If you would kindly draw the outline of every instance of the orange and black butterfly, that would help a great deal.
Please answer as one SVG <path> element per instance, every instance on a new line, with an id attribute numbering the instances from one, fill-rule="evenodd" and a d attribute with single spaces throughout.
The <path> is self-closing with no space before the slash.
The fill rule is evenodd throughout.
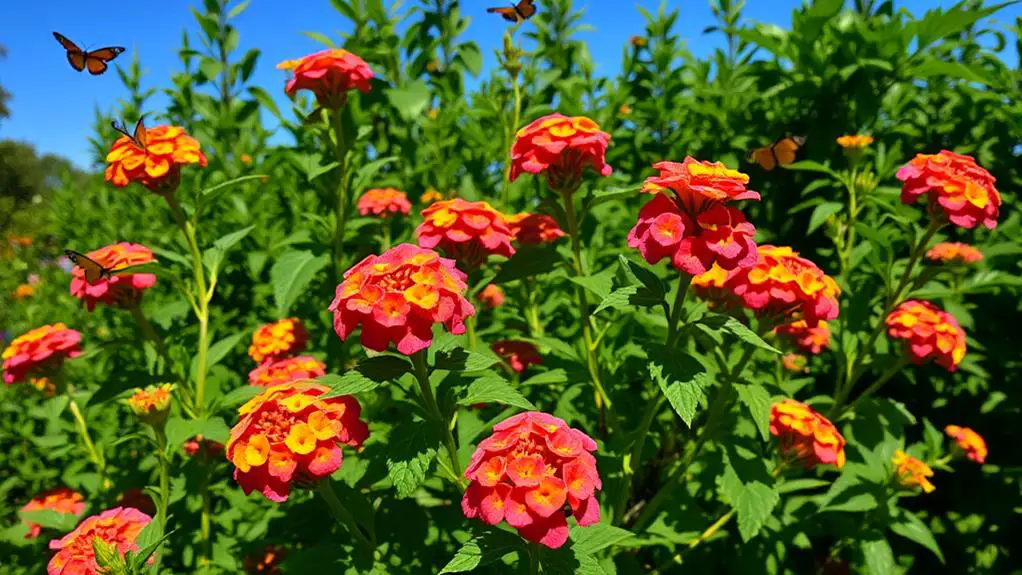
<path id="1" fill-rule="evenodd" d="M 85 280 L 89 285 L 93 285 L 103 279 L 110 279 L 112 275 L 112 270 L 104 267 L 84 254 L 68 249 L 64 249 L 65 254 L 72 263 L 83 270 Z"/>
<path id="2" fill-rule="evenodd" d="M 144 114 L 139 117 L 132 132 L 132 133 L 127 132 L 124 125 L 114 121 L 111 124 L 113 128 L 128 138 L 139 148 L 144 151 L 146 151 L 147 141 L 147 134 L 144 122 Z"/>
<path id="3" fill-rule="evenodd" d="M 102 48 L 91 51 L 87 51 L 82 49 L 69 39 L 61 34 L 53 32 L 54 36 L 67 52 L 66 56 L 72 68 L 79 72 L 87 69 L 91 75 L 100 75 L 108 69 L 108 63 L 126 50 L 124 47 L 115 46 Z"/>
<path id="4" fill-rule="evenodd" d="M 805 144 L 806 136 L 787 136 L 777 140 L 770 146 L 752 149 L 748 153 L 746 158 L 748 162 L 759 164 L 764 170 L 771 171 L 778 165 L 785 166 L 796 161 L 798 152 Z"/>
<path id="5" fill-rule="evenodd" d="M 516 24 L 532 17 L 536 12 L 535 0 L 521 0 L 517 3 L 509 7 L 495 7 L 487 8 L 487 13 L 495 13 L 501 15 L 505 20 Z"/>

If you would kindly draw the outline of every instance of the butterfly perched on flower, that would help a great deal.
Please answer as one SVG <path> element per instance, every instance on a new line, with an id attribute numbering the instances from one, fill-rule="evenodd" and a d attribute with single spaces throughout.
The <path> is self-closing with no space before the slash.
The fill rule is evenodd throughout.
<path id="1" fill-rule="evenodd" d="M 129 138 L 134 144 L 134 145 L 145 152 L 148 141 L 147 132 L 144 123 L 144 114 L 142 114 L 137 121 L 134 128 L 131 133 L 127 132 L 124 124 L 119 124 L 115 120 L 111 124 L 113 128 L 123 135 Z"/>
<path id="2" fill-rule="evenodd" d="M 495 7 L 487 8 L 487 13 L 496 13 L 509 22 L 517 24 L 531 18 L 536 12 L 535 0 L 520 0 L 518 3 L 508 7 Z"/>
<path id="3" fill-rule="evenodd" d="M 86 282 L 91 285 L 98 283 L 101 279 L 110 279 L 112 275 L 112 270 L 104 267 L 96 261 L 81 253 L 68 249 L 64 249 L 65 254 L 72 263 L 83 270 Z"/>
<path id="4" fill-rule="evenodd" d="M 805 144 L 806 136 L 786 136 L 777 140 L 769 146 L 753 149 L 749 151 L 746 158 L 749 162 L 759 164 L 764 170 L 771 171 L 778 165 L 785 166 L 796 161 L 798 152 Z"/>
<path id="5" fill-rule="evenodd" d="M 84 50 L 62 34 L 53 31 L 53 35 L 66 51 L 66 56 L 73 69 L 80 72 L 86 69 L 93 75 L 100 75 L 108 69 L 108 63 L 126 50 L 124 47 L 116 46 L 106 47 L 91 51 Z"/>

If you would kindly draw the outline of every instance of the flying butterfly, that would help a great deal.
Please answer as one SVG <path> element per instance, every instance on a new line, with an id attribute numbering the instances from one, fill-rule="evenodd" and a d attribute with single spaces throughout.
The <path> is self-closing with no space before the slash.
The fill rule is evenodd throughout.
<path id="1" fill-rule="evenodd" d="M 147 142 L 147 132 L 144 123 L 144 114 L 142 114 L 137 121 L 132 133 L 127 132 L 124 124 L 120 124 L 116 121 L 111 122 L 112 127 L 119 132 L 130 139 L 137 147 L 144 151 L 146 150 Z"/>
<path id="2" fill-rule="evenodd" d="M 805 144 L 806 136 L 793 136 L 781 137 L 769 146 L 753 149 L 749 151 L 746 158 L 748 162 L 759 164 L 764 170 L 771 171 L 778 165 L 785 166 L 795 162 L 797 154 Z"/>
<path id="3" fill-rule="evenodd" d="M 495 7 L 487 8 L 487 13 L 495 13 L 501 15 L 501 17 L 509 22 L 516 24 L 531 18 L 536 12 L 535 0 L 521 0 L 517 3 L 509 7 Z"/>
<path id="4" fill-rule="evenodd" d="M 86 69 L 93 75 L 100 75 L 108 69 L 108 63 L 126 50 L 124 47 L 114 46 L 88 51 L 82 49 L 69 39 L 61 34 L 53 31 L 53 35 L 66 51 L 66 57 L 72 68 L 80 72 Z"/>
<path id="5" fill-rule="evenodd" d="M 84 254 L 65 248 L 64 253 L 73 264 L 83 270 L 86 282 L 90 285 L 94 285 L 102 279 L 111 279 L 113 271 L 104 267 Z"/>

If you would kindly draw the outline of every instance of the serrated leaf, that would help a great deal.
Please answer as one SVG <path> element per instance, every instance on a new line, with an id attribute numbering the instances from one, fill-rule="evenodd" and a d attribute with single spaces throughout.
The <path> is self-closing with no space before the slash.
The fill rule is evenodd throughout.
<path id="1" fill-rule="evenodd" d="M 722 451 L 724 458 L 724 471 L 720 481 L 721 490 L 736 510 L 739 533 L 746 543 L 756 535 L 770 516 L 781 499 L 774 486 L 775 480 L 767 471 L 763 459 L 756 453 L 736 443 L 730 443 Z"/>
<path id="2" fill-rule="evenodd" d="M 499 361 L 499 358 L 491 353 L 472 352 L 460 347 L 456 347 L 451 349 L 443 351 L 438 351 L 435 356 L 435 368 L 443 370 L 465 372 L 481 371 L 490 368 Z"/>
<path id="3" fill-rule="evenodd" d="M 457 551 L 455 555 L 439 573 L 439 574 L 468 572 L 501 559 L 508 554 L 524 548 L 523 540 L 513 533 L 497 529 L 491 529 L 470 539 Z"/>
<path id="4" fill-rule="evenodd" d="M 601 299 L 604 299 L 610 295 L 612 289 L 615 270 L 611 267 L 597 274 L 581 277 L 571 277 L 570 281 L 581 286 Z"/>
<path id="5" fill-rule="evenodd" d="M 704 366 L 691 356 L 678 354 L 658 345 L 650 348 L 648 368 L 651 378 L 655 381 L 670 403 L 672 407 L 690 428 L 698 407 L 704 395 L 704 390 L 708 383 L 708 377 Z"/>
<path id="6" fill-rule="evenodd" d="M 782 352 L 769 344 L 753 331 L 733 317 L 711 313 L 703 317 L 700 322 L 716 329 L 722 330 L 727 332 L 744 342 L 754 346 L 771 352 L 780 355 Z"/>
<path id="7" fill-rule="evenodd" d="M 483 403 L 497 403 L 511 406 L 526 410 L 533 410 L 537 408 L 506 380 L 495 374 L 488 374 L 473 381 L 469 386 L 464 397 L 458 401 L 458 405 L 466 406 Z"/>
<path id="8" fill-rule="evenodd" d="M 329 256 L 325 255 L 316 256 L 309 251 L 291 251 L 280 256 L 271 268 L 270 275 L 274 291 L 274 302 L 277 308 L 278 317 L 287 317 L 289 311 L 296 300 L 303 293 L 314 278 L 329 262 Z"/>
<path id="9" fill-rule="evenodd" d="M 627 275 L 648 289 L 653 297 L 662 299 L 666 297 L 667 289 L 662 280 L 651 270 L 621 254 L 619 257 L 620 264 Z"/>
<path id="10" fill-rule="evenodd" d="M 761 437 L 765 440 L 769 440 L 770 394 L 762 385 L 748 384 L 739 384 L 735 383 L 734 387 L 738 394 L 739 400 L 745 405 L 749 412 L 752 419 L 760 433 Z"/>
<path id="11" fill-rule="evenodd" d="M 386 465 L 388 470 L 388 476 L 393 484 L 399 498 L 404 498 L 412 496 L 426 476 L 439 448 L 440 441 L 435 427 L 420 421 L 415 423 L 408 422 L 398 425 L 391 433 L 389 437 Z"/>

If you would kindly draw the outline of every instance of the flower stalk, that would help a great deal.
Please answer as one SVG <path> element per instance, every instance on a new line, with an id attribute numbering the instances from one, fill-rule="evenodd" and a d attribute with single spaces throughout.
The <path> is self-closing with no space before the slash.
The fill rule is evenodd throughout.
<path id="1" fill-rule="evenodd" d="M 451 423 L 445 419 L 434 396 L 429 378 L 429 368 L 427 364 L 426 351 L 422 350 L 411 355 L 415 375 L 425 407 L 430 415 L 440 426 L 444 445 L 448 455 L 449 465 L 448 471 L 452 480 L 462 489 L 467 485 L 467 481 L 462 475 L 462 468 L 459 455 L 453 435 Z"/>
<path id="2" fill-rule="evenodd" d="M 318 482 L 316 488 L 317 492 L 322 498 L 339 524 L 345 527 L 360 546 L 369 551 L 375 549 L 376 545 L 362 530 L 353 516 L 343 504 L 336 494 L 329 478 L 325 478 Z"/>
<path id="3" fill-rule="evenodd" d="M 344 266 L 343 244 L 345 235 L 349 202 L 347 184 L 347 149 L 344 134 L 342 109 L 336 109 L 331 112 L 331 124 L 335 139 L 335 151 L 338 164 L 338 183 L 336 193 L 335 216 L 336 220 L 334 238 L 333 257 L 336 281 L 341 282 Z"/>

